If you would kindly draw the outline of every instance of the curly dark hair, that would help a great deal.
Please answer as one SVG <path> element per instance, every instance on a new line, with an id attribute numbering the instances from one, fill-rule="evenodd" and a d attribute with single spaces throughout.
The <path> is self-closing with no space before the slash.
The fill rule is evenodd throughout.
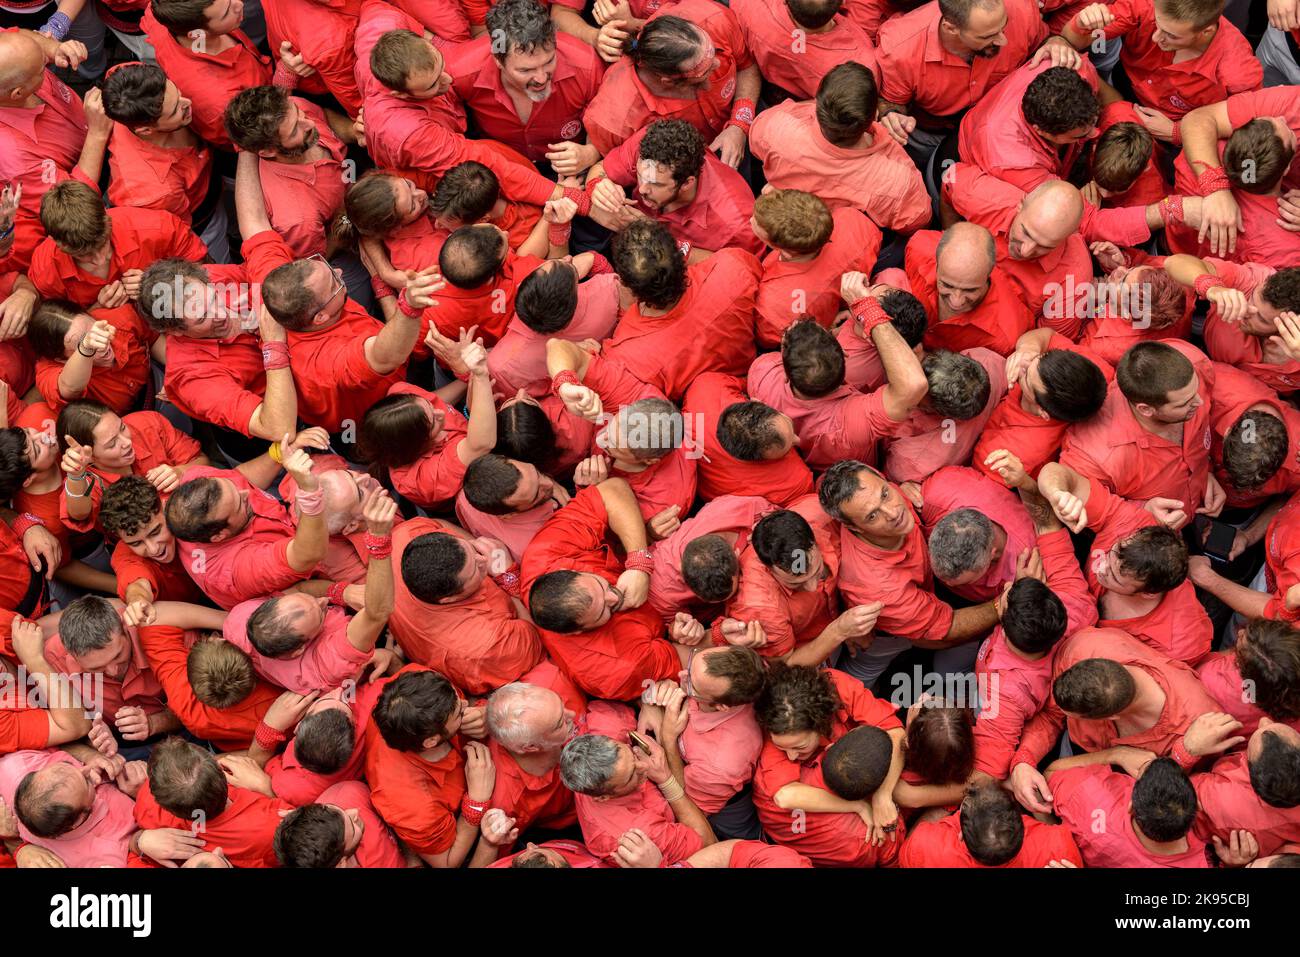
<path id="1" fill-rule="evenodd" d="M 502 0 L 488 10 L 485 21 L 487 32 L 492 39 L 492 53 L 502 63 L 513 51 L 527 54 L 556 46 L 556 28 L 545 8 L 535 0 Z"/>
<path id="2" fill-rule="evenodd" d="M 104 491 L 99 516 L 101 528 L 110 537 L 115 535 L 124 537 L 135 532 L 151 519 L 162 507 L 161 497 L 156 488 L 142 476 L 129 475 L 121 478 L 107 487 Z"/>
<path id="3" fill-rule="evenodd" d="M 654 219 L 640 217 L 614 236 L 612 244 L 612 264 L 620 279 L 632 292 L 638 301 L 657 309 L 669 309 L 684 295 L 687 285 L 687 271 L 685 258 L 667 227 Z"/>
<path id="4" fill-rule="evenodd" d="M 638 159 L 653 161 L 671 169 L 674 182 L 679 186 L 691 177 L 698 177 L 705 162 L 705 143 L 699 132 L 689 123 L 683 120 L 663 120 L 650 123 L 638 149 Z"/>
<path id="5" fill-rule="evenodd" d="M 780 662 L 773 662 L 769 669 L 767 685 L 756 704 L 756 717 L 761 727 L 770 735 L 815 731 L 825 737 L 831 734 L 835 713 L 842 708 L 843 704 L 831 681 L 829 674 L 812 666 L 790 666 Z"/>
<path id="6" fill-rule="evenodd" d="M 1074 70 L 1067 67 L 1052 67 L 1037 76 L 1027 87 L 1022 100 L 1022 108 L 1025 118 L 1033 125 L 1050 135 L 1061 135 L 1077 129 L 1091 127 L 1096 123 L 1100 109 L 1097 97 L 1085 80 Z"/>
<path id="7" fill-rule="evenodd" d="M 224 126 L 232 141 L 242 150 L 252 152 L 277 149 L 280 145 L 278 128 L 288 114 L 290 102 L 288 91 L 270 84 L 244 89 L 228 103 L 223 115 Z"/>

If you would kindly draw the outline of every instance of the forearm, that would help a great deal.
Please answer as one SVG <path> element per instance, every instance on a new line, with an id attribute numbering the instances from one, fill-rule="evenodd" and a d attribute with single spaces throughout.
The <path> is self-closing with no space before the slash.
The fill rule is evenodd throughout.
<path id="1" fill-rule="evenodd" d="M 827 790 L 798 782 L 783 785 L 776 793 L 773 799 L 777 806 L 784 810 L 801 810 L 805 812 L 836 813 L 858 813 L 861 809 L 861 802 L 851 801 L 838 797 Z"/>
<path id="2" fill-rule="evenodd" d="M 58 387 L 60 395 L 65 399 L 71 401 L 83 396 L 93 373 L 93 356 L 87 357 L 80 350 L 79 344 L 71 356 L 65 362 L 58 378 Z"/>
<path id="3" fill-rule="evenodd" d="M 694 802 L 683 792 L 682 796 L 675 800 L 670 802 L 670 806 L 678 823 L 685 825 L 697 833 L 701 837 L 702 846 L 708 846 L 716 843 L 717 839 L 707 818 Z M 680 787 L 680 777 L 677 781 Z"/>
<path id="4" fill-rule="evenodd" d="M 140 578 L 133 581 L 126 587 L 123 593 L 125 604 L 130 605 L 136 602 L 152 603 L 155 597 L 152 586 L 147 579 Z"/>
<path id="5" fill-rule="evenodd" d="M 904 765 L 903 744 L 906 732 L 901 728 L 895 728 L 887 732 L 891 740 L 892 748 L 891 764 L 886 776 L 876 793 L 878 795 L 892 795 L 901 777 Z"/>
<path id="6" fill-rule="evenodd" d="M 966 782 L 941 785 L 922 784 L 914 785 L 900 780 L 895 786 L 893 792 L 893 801 L 901 807 L 914 808 L 943 807 L 955 804 L 960 804 L 966 791 Z"/>
<path id="7" fill-rule="evenodd" d="M 1208 168 L 1220 168 L 1218 151 L 1219 125 L 1215 114 L 1218 104 L 1194 109 L 1184 116 L 1180 124 L 1183 151 L 1192 173 L 1196 175 Z"/>
<path id="8" fill-rule="evenodd" d="M 367 359 L 372 371 L 381 376 L 390 374 L 406 362 L 416 344 L 421 326 L 421 315 L 409 316 L 399 308 L 382 329 L 368 344 Z"/>
<path id="9" fill-rule="evenodd" d="M 485 368 L 482 372 L 471 373 L 468 392 L 469 417 L 466 437 L 457 451 L 463 461 L 472 461 L 490 452 L 495 446 L 497 439 L 497 421 L 490 379 Z"/>
<path id="10" fill-rule="evenodd" d="M 1257 591 L 1238 584 L 1211 571 L 1195 583 L 1198 587 L 1212 595 L 1237 612 L 1247 617 L 1262 617 L 1271 597 L 1266 593 Z"/>
<path id="11" fill-rule="evenodd" d="M 1049 782 L 1053 774 L 1075 768 L 1103 764 L 1112 764 L 1114 756 L 1114 749 L 1108 748 L 1100 751 L 1078 754 L 1052 762 L 1044 772 L 1044 776 Z"/>
<path id="12" fill-rule="evenodd" d="M 623 546 L 625 553 L 643 550 L 647 547 L 647 537 L 645 525 L 634 492 L 625 480 L 614 478 L 600 483 L 597 488 L 606 508 L 609 529 L 615 534 Z"/>
<path id="13" fill-rule="evenodd" d="M 590 361 L 590 355 L 575 343 L 564 339 L 552 338 L 547 341 L 546 354 L 548 375 L 553 377 L 564 371 L 572 371 L 580 380 L 584 378 Z"/>
<path id="14" fill-rule="evenodd" d="M 372 651 L 392 612 L 395 600 L 394 584 L 391 557 L 371 559 L 367 566 L 364 594 L 364 607 L 351 621 L 346 632 L 350 644 L 359 651 Z"/>
<path id="15" fill-rule="evenodd" d="M 99 183 L 103 168 L 103 164 L 109 140 L 109 134 L 91 131 L 87 133 L 78 159 L 77 166 L 85 176 L 90 183 Z"/>
<path id="16" fill-rule="evenodd" d="M 999 622 L 995 603 L 990 601 L 979 605 L 954 610 L 952 622 L 944 638 L 936 642 L 920 640 L 913 643 L 918 647 L 937 649 L 955 646 L 990 631 Z"/>
<path id="17" fill-rule="evenodd" d="M 567 253 L 567 249 L 557 255 L 552 255 L 549 239 L 549 231 L 550 225 L 545 218 L 540 218 L 531 231 L 529 235 L 516 251 L 519 256 L 527 255 L 542 258 L 559 258 Z"/>
<path id="18" fill-rule="evenodd" d="M 915 353 L 891 323 L 883 323 L 871 329 L 871 338 L 880 358 L 886 380 L 885 395 L 887 412 L 894 421 L 901 421 L 925 396 L 928 390 L 928 380 Z"/>
<path id="19" fill-rule="evenodd" d="M 237 218 L 241 236 L 246 240 L 252 236 L 272 228 L 266 210 L 260 182 L 259 159 L 255 153 L 241 151 L 238 155 L 235 195 Z"/>
<path id="20" fill-rule="evenodd" d="M 287 367 L 266 372 L 266 387 L 262 402 L 254 411 L 248 425 L 249 435 L 273 441 L 280 439 L 284 434 L 295 431 L 297 415 L 297 403 L 296 390 L 291 369 Z"/>
<path id="21" fill-rule="evenodd" d="M 889 101 L 882 98 L 878 103 L 878 116 L 882 117 L 889 113 L 897 112 L 905 115 L 909 114 L 908 105 Z"/>
<path id="22" fill-rule="evenodd" d="M 485 840 L 479 840 L 469 861 L 468 868 L 473 869 L 485 868 L 496 862 L 499 858 L 502 848 Z"/>
<path id="23" fill-rule="evenodd" d="M 1194 287 L 1196 280 L 1202 275 L 1215 273 L 1213 267 L 1202 259 L 1186 254 L 1175 254 L 1164 259 L 1163 268 L 1179 284 L 1189 288 Z"/>
<path id="24" fill-rule="evenodd" d="M 325 556 L 328 545 L 328 535 L 323 509 L 319 515 L 300 515 L 297 530 L 287 549 L 286 558 L 291 568 L 298 572 L 307 572 L 314 568 Z"/>
<path id="25" fill-rule="evenodd" d="M 796 648 L 785 657 L 786 665 L 819 667 L 846 640 L 837 620 L 830 623 L 815 639 Z"/>
<path id="26" fill-rule="evenodd" d="M 1040 471 L 1038 481 L 1039 493 L 1051 503 L 1055 494 L 1062 491 L 1081 499 L 1086 503 L 1089 482 L 1072 469 L 1059 463 L 1049 462 Z"/>
<path id="27" fill-rule="evenodd" d="M 92 512 L 92 501 L 91 488 L 94 480 L 88 470 L 81 479 L 70 476 L 65 477 L 65 497 L 67 511 L 70 519 L 78 522 L 86 520 Z"/>
<path id="28" fill-rule="evenodd" d="M 157 624 L 187 630 L 197 630 L 218 631 L 222 629 L 227 613 L 222 610 L 183 602 L 161 601 L 154 605 Z"/>
<path id="29" fill-rule="evenodd" d="M 262 490 L 269 488 L 281 471 L 281 464 L 273 459 L 268 452 L 236 466 L 236 470 L 251 484 Z M 283 433 L 275 439 L 283 438 Z"/>
<path id="30" fill-rule="evenodd" d="M 756 63 L 744 69 L 737 72 L 736 81 L 735 100 L 745 99 L 757 104 L 761 92 L 762 76 Z"/>
<path id="31" fill-rule="evenodd" d="M 586 22 L 578 12 L 572 9 L 554 4 L 550 6 L 550 15 L 557 30 L 572 35 L 588 45 L 594 45 L 599 30 Z"/>
<path id="32" fill-rule="evenodd" d="M 153 737 L 160 734 L 182 730 L 182 724 L 176 715 L 168 709 L 147 716 L 148 730 L 148 736 Z"/>

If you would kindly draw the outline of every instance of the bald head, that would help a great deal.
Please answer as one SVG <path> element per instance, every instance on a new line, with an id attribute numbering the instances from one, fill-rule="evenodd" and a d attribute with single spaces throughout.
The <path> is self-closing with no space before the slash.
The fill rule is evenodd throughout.
<path id="1" fill-rule="evenodd" d="M 988 291 L 990 277 L 996 262 L 996 246 L 992 235 L 985 227 L 969 222 L 958 222 L 944 232 L 936 247 L 936 286 L 939 297 L 948 310 L 954 313 L 968 312 L 981 302 Z"/>
<path id="2" fill-rule="evenodd" d="M 1066 181 L 1055 179 L 1041 185 L 1027 195 L 1011 225 L 1008 244 L 1012 257 L 1018 259 L 1037 258 L 1054 249 L 1077 231 L 1081 223 L 1084 209 L 1082 197 L 1078 189 Z"/>
<path id="3" fill-rule="evenodd" d="M 39 87 L 45 63 L 44 54 L 36 41 L 21 32 L 0 33 L 0 86 L 4 99 L 14 104 L 27 98 Z"/>

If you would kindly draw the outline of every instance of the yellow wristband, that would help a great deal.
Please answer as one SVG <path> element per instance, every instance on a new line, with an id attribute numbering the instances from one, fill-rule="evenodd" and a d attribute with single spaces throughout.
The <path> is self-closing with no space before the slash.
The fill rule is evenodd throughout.
<path id="1" fill-rule="evenodd" d="M 267 453 L 272 460 L 278 464 L 283 464 L 282 454 L 281 445 L 279 441 L 275 441 L 269 446 Z"/>

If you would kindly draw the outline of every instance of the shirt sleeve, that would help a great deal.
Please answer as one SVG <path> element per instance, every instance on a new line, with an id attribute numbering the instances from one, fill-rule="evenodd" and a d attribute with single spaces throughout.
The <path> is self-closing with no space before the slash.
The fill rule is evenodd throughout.
<path id="1" fill-rule="evenodd" d="M 1011 759 L 1011 768 L 1020 763 L 1027 763 L 1036 767 L 1056 742 L 1065 724 L 1065 713 L 1057 706 L 1053 698 L 1049 698 L 1047 703 L 1029 722 L 1021 738 L 1020 746 Z"/>
<path id="2" fill-rule="evenodd" d="M 844 703 L 846 709 L 855 723 L 860 726 L 867 725 L 879 728 L 886 731 L 903 727 L 893 707 L 888 702 L 877 697 L 868 690 L 857 680 L 846 674 L 832 670 L 830 673 L 834 684 Z"/>
<path id="3" fill-rule="evenodd" d="M 997 708 L 979 712 L 974 725 L 975 768 L 999 780 L 1007 778 L 1028 717 L 1024 695 L 1016 692 L 1022 690 L 1013 686 L 1014 678 L 999 672 L 991 672 L 997 675 L 998 691 L 994 699 Z"/>
<path id="4" fill-rule="evenodd" d="M 252 282 L 262 283 L 268 274 L 280 266 L 295 260 L 292 251 L 279 234 L 269 228 L 250 237 L 243 242 L 241 250 L 245 260 L 245 267 Z"/>

